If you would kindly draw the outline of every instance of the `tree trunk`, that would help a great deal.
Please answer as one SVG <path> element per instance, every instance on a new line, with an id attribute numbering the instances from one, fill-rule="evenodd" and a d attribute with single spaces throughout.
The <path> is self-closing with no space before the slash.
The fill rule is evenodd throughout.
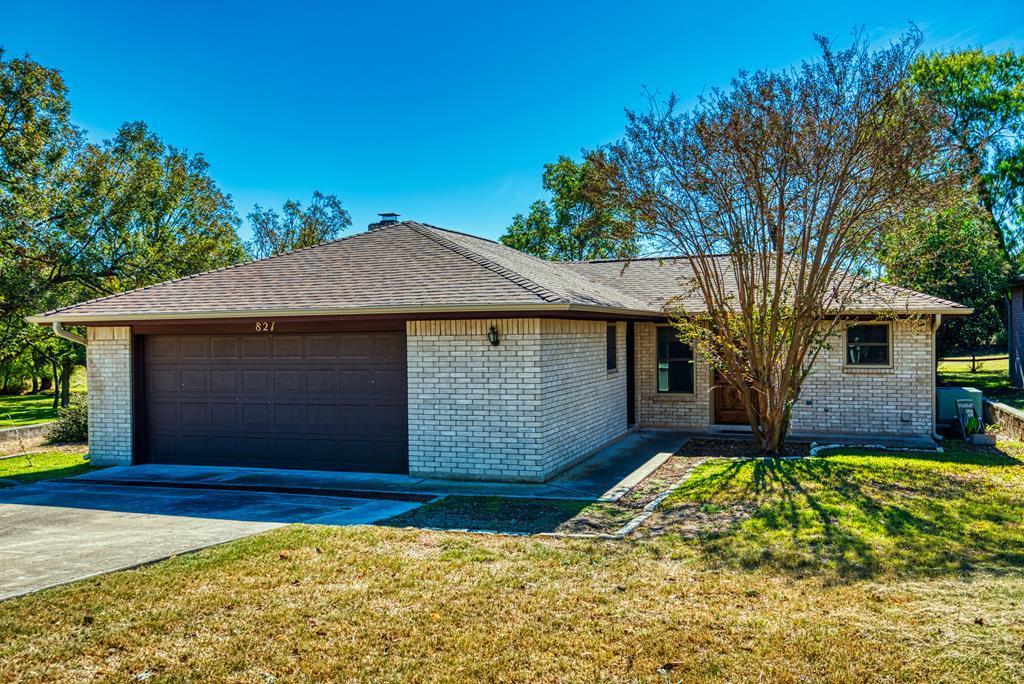
<path id="1" fill-rule="evenodd" d="M 74 368 L 74 362 L 70 359 L 64 359 L 62 363 L 60 379 L 60 405 L 66 408 L 70 403 L 70 383 Z"/>
<path id="2" fill-rule="evenodd" d="M 971 354 L 971 366 L 970 373 L 976 373 L 977 371 L 976 350 L 972 347 Z"/>
<path id="3" fill-rule="evenodd" d="M 32 384 L 31 393 L 33 395 L 38 394 L 40 382 L 38 377 L 33 370 L 31 380 Z"/>
<path id="4" fill-rule="evenodd" d="M 60 405 L 60 389 L 59 384 L 60 372 L 57 360 L 53 358 L 51 361 L 53 377 L 55 386 L 54 391 L 52 407 L 55 411 Z"/>
<path id="5" fill-rule="evenodd" d="M 45 392 L 51 389 L 53 384 L 52 378 L 44 375 L 40 379 L 40 392 Z"/>

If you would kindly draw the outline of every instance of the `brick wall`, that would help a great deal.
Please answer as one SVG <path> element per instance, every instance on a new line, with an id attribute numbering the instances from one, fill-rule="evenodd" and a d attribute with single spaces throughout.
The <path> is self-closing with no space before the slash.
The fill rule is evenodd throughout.
<path id="1" fill-rule="evenodd" d="M 132 460 L 131 333 L 129 327 L 89 327 L 87 337 L 87 366 L 89 451 L 91 462 L 96 465 L 130 465 Z"/>
<path id="2" fill-rule="evenodd" d="M 583 321 L 542 319 L 541 324 L 541 390 L 545 478 L 563 470 L 627 430 L 626 377 L 626 322 L 616 322 L 617 368 L 613 371 L 607 371 L 607 323 L 603 321 Z"/>
<path id="3" fill-rule="evenodd" d="M 626 431 L 625 373 L 625 323 L 618 324 L 618 370 L 610 374 L 606 369 L 604 321 L 560 321 L 541 319 L 482 319 L 458 321 L 414 321 L 408 323 L 409 450 L 410 472 L 416 475 L 530 481 L 543 481 Z M 501 344 L 492 347 L 485 335 L 492 324 L 500 330 Z"/>
<path id="4" fill-rule="evenodd" d="M 704 430 L 711 422 L 711 382 L 710 369 L 696 348 L 694 352 L 694 392 L 690 394 L 661 394 L 657 392 L 656 324 L 638 321 L 634 326 L 635 342 L 635 369 L 636 419 L 641 427 Z"/>
<path id="5" fill-rule="evenodd" d="M 794 409 L 791 431 L 807 433 L 851 433 L 893 435 L 930 435 L 933 429 L 934 383 L 934 336 L 932 330 L 933 318 L 893 321 L 892 367 L 884 369 L 848 368 L 843 366 L 844 350 L 842 331 L 830 342 L 830 348 L 822 351 Z M 695 390 L 693 394 L 658 394 L 656 390 L 656 359 L 655 324 L 638 322 L 635 326 L 636 344 L 636 388 L 637 420 L 640 427 L 704 430 L 713 422 L 710 371 L 699 350 L 695 350 Z"/>
<path id="6" fill-rule="evenodd" d="M 830 348 L 822 350 L 804 385 L 797 403 L 794 407 L 791 431 L 799 432 L 858 433 L 892 435 L 930 435 L 933 430 L 933 413 L 935 390 L 933 318 L 927 318 L 892 321 L 892 367 L 883 369 L 845 367 L 843 363 L 845 351 L 843 328 L 830 342 Z"/>

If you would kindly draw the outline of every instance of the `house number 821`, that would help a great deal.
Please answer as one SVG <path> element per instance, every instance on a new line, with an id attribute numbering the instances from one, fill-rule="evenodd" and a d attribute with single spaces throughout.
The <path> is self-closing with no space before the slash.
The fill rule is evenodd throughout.
<path id="1" fill-rule="evenodd" d="M 256 332 L 273 332 L 275 325 L 275 321 L 257 321 L 255 324 L 255 328 Z"/>

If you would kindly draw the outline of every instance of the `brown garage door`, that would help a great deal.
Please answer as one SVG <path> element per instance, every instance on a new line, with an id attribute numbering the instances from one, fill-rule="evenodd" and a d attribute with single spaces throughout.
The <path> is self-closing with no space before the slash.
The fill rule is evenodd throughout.
<path id="1" fill-rule="evenodd" d="M 143 353 L 147 460 L 158 463 L 406 473 L 408 469 L 407 452 L 406 346 L 404 333 L 397 332 L 228 335 L 146 335 Z"/>

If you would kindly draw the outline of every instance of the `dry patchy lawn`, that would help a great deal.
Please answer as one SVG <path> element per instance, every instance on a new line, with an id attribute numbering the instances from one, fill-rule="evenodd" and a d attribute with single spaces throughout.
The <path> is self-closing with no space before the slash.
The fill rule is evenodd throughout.
<path id="1" fill-rule="evenodd" d="M 664 682 L 657 669 L 671 663 L 671 682 L 1016 682 L 1024 679 L 1024 581 L 1022 561 L 1020 445 L 1003 445 L 1003 451 L 954 452 L 938 458 L 878 457 L 848 453 L 812 462 L 708 461 L 669 502 L 665 512 L 700 511 L 709 523 L 682 527 L 662 519 L 660 533 L 617 541 L 492 536 L 381 527 L 337 528 L 295 526 L 141 569 L 102 577 L 0 604 L 0 681 L 397 681 Z"/>

